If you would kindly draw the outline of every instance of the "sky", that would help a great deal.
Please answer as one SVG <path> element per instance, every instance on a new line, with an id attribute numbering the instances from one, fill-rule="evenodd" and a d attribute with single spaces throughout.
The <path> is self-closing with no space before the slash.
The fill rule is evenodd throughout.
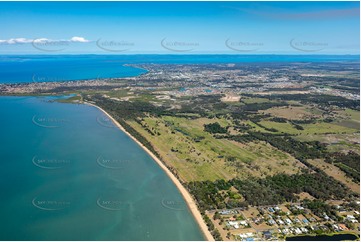
<path id="1" fill-rule="evenodd" d="M 315 54 L 360 54 L 360 2 L 342 2 L 0 2 L 0 54 L 150 54 L 154 53 L 163 54 Z"/>

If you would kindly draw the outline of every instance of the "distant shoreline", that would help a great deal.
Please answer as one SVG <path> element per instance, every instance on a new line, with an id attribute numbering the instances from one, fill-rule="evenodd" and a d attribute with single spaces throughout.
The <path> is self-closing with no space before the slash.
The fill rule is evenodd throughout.
<path id="1" fill-rule="evenodd" d="M 202 232 L 202 233 L 206 240 L 210 241 L 214 241 L 213 237 L 209 231 L 195 202 L 190 194 L 177 178 L 174 175 L 163 163 L 158 157 L 154 155 L 151 151 L 135 138 L 108 113 L 105 110 L 94 104 L 86 102 L 81 102 L 84 104 L 95 107 L 106 115 L 117 127 L 127 135 L 141 147 L 144 151 L 148 153 L 155 162 L 159 165 L 162 170 L 164 170 L 167 175 L 176 186 L 179 191 L 182 195 L 187 204 L 187 205 L 196 221 L 198 225 Z"/>

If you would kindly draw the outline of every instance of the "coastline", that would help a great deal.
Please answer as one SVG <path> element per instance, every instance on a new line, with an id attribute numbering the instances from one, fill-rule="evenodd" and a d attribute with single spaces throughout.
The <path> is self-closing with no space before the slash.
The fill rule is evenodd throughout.
<path id="1" fill-rule="evenodd" d="M 105 110 L 94 104 L 86 102 L 81 102 L 84 104 L 95 107 L 102 112 L 122 131 L 127 135 L 141 147 L 160 167 L 167 175 L 175 185 L 181 194 L 196 221 L 204 236 L 207 241 L 214 241 L 213 237 L 209 231 L 195 202 L 190 194 L 177 178 L 174 175 L 163 163 L 158 157 L 154 155 L 151 151 L 135 138 L 128 132 L 109 114 Z"/>

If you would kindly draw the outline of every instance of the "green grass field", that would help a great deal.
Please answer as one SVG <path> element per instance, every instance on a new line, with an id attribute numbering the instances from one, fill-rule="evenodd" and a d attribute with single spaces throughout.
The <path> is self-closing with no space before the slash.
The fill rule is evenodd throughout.
<path id="1" fill-rule="evenodd" d="M 360 112 L 355 110 L 350 109 L 346 109 L 344 112 L 348 115 L 350 116 L 351 120 L 356 121 L 358 121 L 359 123 L 360 119 Z"/>
<path id="2" fill-rule="evenodd" d="M 257 98 L 251 97 L 241 97 L 241 101 L 246 104 L 259 103 L 265 103 L 274 102 L 272 101 L 271 101 L 267 98 L 259 98 L 255 97 Z"/>
<path id="3" fill-rule="evenodd" d="M 144 119 L 141 124 L 133 121 L 128 122 L 152 143 L 163 158 L 170 165 L 175 167 L 182 179 L 186 181 L 203 180 L 230 179 L 236 177 L 265 176 L 281 172 L 285 172 L 291 174 L 298 172 L 302 165 L 289 155 L 263 142 L 245 144 L 241 144 L 227 139 L 217 139 L 211 134 L 204 131 L 203 124 L 218 122 L 224 127 L 232 124 L 230 120 L 222 119 L 206 119 L 208 118 L 191 119 L 169 116 L 164 116 L 160 118 L 150 117 Z M 154 133 L 159 133 L 159 135 L 152 135 L 143 127 L 146 127 Z"/>
<path id="4" fill-rule="evenodd" d="M 353 133 L 357 131 L 357 130 L 350 128 L 342 126 L 332 123 L 326 123 L 322 122 L 322 123 L 311 124 L 307 124 L 303 125 L 304 129 L 303 133 L 310 134 L 310 133 L 314 134 L 331 133 Z"/>
<path id="5" fill-rule="evenodd" d="M 303 133 L 295 128 L 294 128 L 292 124 L 288 123 L 282 123 L 271 121 L 261 121 L 260 124 L 267 128 L 273 128 L 279 131 L 276 133 L 283 133 L 294 134 L 298 134 Z"/>
<path id="6" fill-rule="evenodd" d="M 318 122 L 314 124 L 304 124 L 300 125 L 305 129 L 303 130 L 299 130 L 294 127 L 291 123 L 282 123 L 270 121 L 261 121 L 260 124 L 268 128 L 273 128 L 278 130 L 278 133 L 299 134 L 299 135 L 308 134 L 322 134 L 331 133 L 335 134 L 344 133 L 353 133 L 358 131 L 354 128 L 342 126 L 334 123 Z"/>

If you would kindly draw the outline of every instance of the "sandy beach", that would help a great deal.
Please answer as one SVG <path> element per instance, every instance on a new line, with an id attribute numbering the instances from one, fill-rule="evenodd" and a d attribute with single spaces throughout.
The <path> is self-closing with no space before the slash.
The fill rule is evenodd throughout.
<path id="1" fill-rule="evenodd" d="M 132 139 L 145 151 L 149 154 L 152 158 L 166 173 L 176 186 L 182 195 L 199 226 L 204 235 L 206 240 L 210 241 L 214 241 L 213 237 L 209 231 L 207 226 L 204 221 L 200 212 L 194 200 L 190 194 L 180 182 L 173 174 L 163 163 L 160 159 L 153 154 L 150 150 L 141 143 L 129 133 L 109 114 L 101 108 L 91 103 L 83 102 L 85 104 L 95 107 L 103 112 L 119 129 L 125 133 Z"/>

